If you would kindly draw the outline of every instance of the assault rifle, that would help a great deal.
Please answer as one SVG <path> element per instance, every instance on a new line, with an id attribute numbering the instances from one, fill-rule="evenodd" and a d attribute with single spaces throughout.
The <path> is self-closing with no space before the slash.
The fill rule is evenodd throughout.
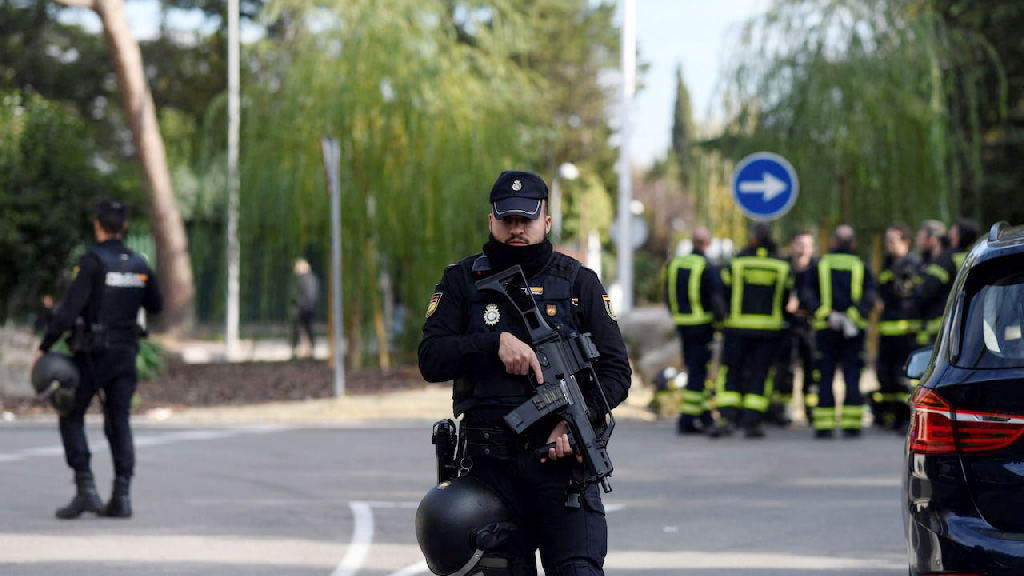
<path id="1" fill-rule="evenodd" d="M 613 467 L 606 448 L 615 422 L 605 395 L 598 381 L 591 362 L 600 356 L 589 333 L 565 335 L 554 329 L 542 317 L 520 265 L 515 266 L 476 282 L 477 289 L 497 291 L 507 298 L 523 319 L 529 331 L 535 353 L 542 369 L 544 383 L 536 386 L 535 395 L 504 417 L 505 422 L 518 434 L 548 414 L 556 414 L 568 423 L 570 444 L 575 454 L 583 456 L 583 476 L 575 482 L 578 493 L 589 484 L 600 483 L 605 493 L 612 490 L 609 480 Z M 590 384 L 589 388 L 602 413 L 596 432 L 590 409 L 577 380 Z M 553 443 L 536 450 L 538 457 L 546 456 Z"/>

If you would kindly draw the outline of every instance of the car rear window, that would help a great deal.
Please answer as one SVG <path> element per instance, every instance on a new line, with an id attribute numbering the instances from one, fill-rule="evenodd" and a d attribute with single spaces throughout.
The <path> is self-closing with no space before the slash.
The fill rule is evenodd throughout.
<path id="1" fill-rule="evenodd" d="M 960 352 L 953 364 L 968 368 L 1015 368 L 1024 367 L 1024 267 L 1019 266 L 1019 260 L 1015 257 L 1013 263 L 1001 260 L 986 263 L 971 271 L 964 285 L 964 304 L 965 316 L 961 317 L 961 333 Z"/>

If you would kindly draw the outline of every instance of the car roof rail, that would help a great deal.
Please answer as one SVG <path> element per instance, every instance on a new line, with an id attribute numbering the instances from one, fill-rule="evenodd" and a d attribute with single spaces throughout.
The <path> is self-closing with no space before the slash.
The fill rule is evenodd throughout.
<path id="1" fill-rule="evenodd" d="M 1008 221 L 997 221 L 991 228 L 988 235 L 988 241 L 992 242 L 998 240 L 999 236 L 1001 232 L 1004 227 L 1008 226 Z"/>

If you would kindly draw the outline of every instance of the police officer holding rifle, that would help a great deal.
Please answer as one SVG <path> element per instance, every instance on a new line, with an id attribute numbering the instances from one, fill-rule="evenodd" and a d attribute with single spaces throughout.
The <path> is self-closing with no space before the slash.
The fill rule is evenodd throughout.
<path id="1" fill-rule="evenodd" d="M 611 463 L 605 447 L 614 422 L 609 411 L 627 397 L 631 374 L 625 346 L 608 296 L 595 273 L 567 255 L 555 251 L 547 237 L 552 221 L 547 212 L 548 186 L 533 172 L 505 171 L 490 189 L 489 237 L 482 252 L 447 267 L 428 304 L 418 358 L 421 373 L 428 382 L 453 381 L 453 413 L 460 421 L 456 438 L 447 435 L 455 426 L 445 420 L 436 425 L 434 442 L 438 448 L 440 481 L 452 476 L 426 495 L 417 513 L 417 536 L 429 568 L 436 574 L 536 574 L 535 554 L 538 549 L 546 575 L 602 575 L 607 546 L 607 526 L 599 487 L 610 490 Z"/>

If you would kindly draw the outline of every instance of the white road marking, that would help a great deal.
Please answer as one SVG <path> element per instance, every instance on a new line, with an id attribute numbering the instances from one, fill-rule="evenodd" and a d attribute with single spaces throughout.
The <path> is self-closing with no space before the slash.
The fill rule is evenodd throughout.
<path id="1" fill-rule="evenodd" d="M 265 426 L 255 426 L 226 429 L 177 431 L 155 435 L 135 433 L 134 441 L 136 448 L 157 446 L 189 441 L 209 440 L 233 437 L 245 434 L 277 432 L 290 429 L 289 427 L 269 425 Z M 42 447 L 24 449 L 7 453 L 0 453 L 0 463 L 14 462 L 36 457 L 63 456 L 63 449 L 61 445 L 53 445 Z M 107 449 L 108 445 L 105 440 L 90 441 L 90 449 L 95 452 Z"/>
<path id="2" fill-rule="evenodd" d="M 369 502 L 354 501 L 349 504 L 353 514 L 354 523 L 352 540 L 342 560 L 332 574 L 332 576 L 354 576 L 365 561 L 373 539 L 374 525 L 373 513 Z"/>

